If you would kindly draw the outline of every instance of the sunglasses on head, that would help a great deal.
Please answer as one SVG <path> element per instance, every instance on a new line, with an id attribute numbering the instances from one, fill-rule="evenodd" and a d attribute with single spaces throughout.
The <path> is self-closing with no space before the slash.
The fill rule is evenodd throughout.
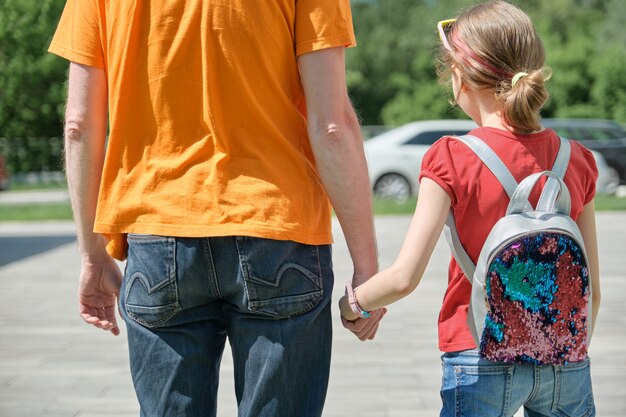
<path id="1" fill-rule="evenodd" d="M 513 76 L 511 75 L 501 69 L 494 66 L 478 55 L 461 40 L 457 36 L 455 40 L 455 47 L 459 53 L 457 57 L 470 67 L 474 67 L 478 64 L 491 71 L 498 76 L 502 78 L 509 78 Z M 445 49 L 453 53 L 455 53 L 450 44 L 448 38 L 453 28 L 453 25 L 458 19 L 446 19 L 438 22 L 437 26 L 440 38 Z"/>
<path id="2" fill-rule="evenodd" d="M 440 38 L 444 47 L 449 51 L 453 51 L 448 41 L 447 36 L 451 29 L 453 24 L 458 19 L 449 19 L 443 20 L 438 22 L 437 26 Z"/>

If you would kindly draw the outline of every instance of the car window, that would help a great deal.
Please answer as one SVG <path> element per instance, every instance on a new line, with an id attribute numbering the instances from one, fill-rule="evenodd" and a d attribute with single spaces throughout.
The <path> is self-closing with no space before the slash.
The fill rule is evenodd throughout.
<path id="1" fill-rule="evenodd" d="M 584 132 L 585 139 L 598 140 L 602 140 L 615 139 L 620 138 L 619 132 L 614 130 L 604 129 L 585 129 Z"/>
<path id="2" fill-rule="evenodd" d="M 626 133 L 620 130 L 619 127 L 614 128 L 612 127 L 602 127 L 580 126 L 551 126 L 547 123 L 547 127 L 549 127 L 556 131 L 558 135 L 577 140 L 603 140 L 620 139 L 626 137 Z"/>
<path id="3" fill-rule="evenodd" d="M 405 142 L 404 145 L 431 145 L 440 138 L 444 136 L 457 136 L 466 134 L 469 131 L 465 130 L 442 130 L 440 131 L 430 131 L 422 132 L 414 136 Z"/>
<path id="4" fill-rule="evenodd" d="M 581 140 L 580 133 L 579 133 L 570 129 L 565 128 L 561 127 L 552 127 L 552 128 L 559 136 L 567 138 L 576 139 Z"/>

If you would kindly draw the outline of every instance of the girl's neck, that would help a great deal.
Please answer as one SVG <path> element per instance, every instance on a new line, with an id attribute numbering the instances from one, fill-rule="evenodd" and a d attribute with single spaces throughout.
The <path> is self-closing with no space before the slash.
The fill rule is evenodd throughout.
<path id="1" fill-rule="evenodd" d="M 481 113 L 481 117 L 479 125 L 482 127 L 488 127 L 500 129 L 502 130 L 513 131 L 513 129 L 504 123 L 501 116 L 499 112 L 494 113 Z"/>
<path id="2" fill-rule="evenodd" d="M 500 107 L 495 99 L 493 91 L 485 90 L 474 90 L 473 93 L 475 105 L 476 118 L 472 117 L 477 124 L 482 127 L 489 127 L 509 131 L 518 134 L 530 134 L 536 132 L 523 131 L 519 131 L 505 123 L 502 116 Z"/>

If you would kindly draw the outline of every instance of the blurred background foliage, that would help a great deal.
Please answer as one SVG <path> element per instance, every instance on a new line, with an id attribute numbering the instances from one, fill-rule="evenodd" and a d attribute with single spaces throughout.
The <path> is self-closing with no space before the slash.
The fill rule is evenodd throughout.
<path id="1" fill-rule="evenodd" d="M 457 15 L 459 11 L 477 2 L 467 0 L 352 0 L 354 23 L 359 46 L 347 51 L 347 77 L 350 94 L 364 125 L 398 125 L 412 120 L 463 117 L 463 113 L 447 104 L 450 97 L 446 87 L 438 84 L 434 64 L 434 54 L 438 45 L 436 21 Z M 546 46 L 549 64 L 554 74 L 549 84 L 552 97 L 544 112 L 545 117 L 583 117 L 612 119 L 626 124 L 626 0 L 521 0 L 512 1 L 530 14 Z M 14 148 L 16 144 L 26 149 L 34 149 L 41 145 L 28 138 L 61 137 L 67 67 L 65 61 L 46 52 L 65 2 L 61 0 L 0 0 L 0 139 L 0 148 Z M 9 167 L 13 172 L 36 168 L 26 164 L 16 164 L 11 157 Z M 55 165 L 44 152 L 40 152 L 42 164 Z M 24 154 L 13 149 L 12 155 Z"/>
<path id="2" fill-rule="evenodd" d="M 65 96 L 65 80 L 68 66 L 66 62 L 47 53 L 47 48 L 59 19 L 65 0 L 0 0 L 0 137 L 10 138 L 59 136 L 62 132 L 62 114 Z"/>
<path id="3" fill-rule="evenodd" d="M 351 96 L 364 124 L 396 125 L 422 119 L 464 117 L 460 111 L 448 105 L 450 97 L 448 89 L 438 84 L 434 64 L 434 56 L 439 46 L 436 22 L 458 15 L 461 11 L 477 2 L 466 0 L 368 0 L 352 1 L 353 17 L 359 46 L 347 52 L 348 83 Z M 511 2 L 524 10 L 531 16 L 547 50 L 547 65 L 553 69 L 553 76 L 548 84 L 552 99 L 544 109 L 544 117 L 578 117 L 611 119 L 626 124 L 626 31 L 623 26 L 626 19 L 626 2 L 622 0 L 520 0 Z"/>

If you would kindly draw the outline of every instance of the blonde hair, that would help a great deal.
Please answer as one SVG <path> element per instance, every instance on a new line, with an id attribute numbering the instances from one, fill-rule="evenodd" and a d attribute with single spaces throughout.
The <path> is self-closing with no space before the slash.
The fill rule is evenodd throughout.
<path id="1" fill-rule="evenodd" d="M 494 91 L 495 98 L 501 106 L 502 117 L 507 124 L 517 131 L 530 132 L 540 129 L 540 110 L 550 97 L 544 85 L 551 75 L 549 68 L 544 67 L 545 59 L 544 47 L 529 17 L 520 9 L 504 1 L 497 0 L 477 5 L 461 14 L 450 28 L 447 35 L 452 51 L 441 47 L 439 71 L 442 80 L 449 77 L 452 66 L 459 68 L 463 82 L 476 89 L 489 89 Z M 516 82 L 512 82 L 515 76 Z"/>

